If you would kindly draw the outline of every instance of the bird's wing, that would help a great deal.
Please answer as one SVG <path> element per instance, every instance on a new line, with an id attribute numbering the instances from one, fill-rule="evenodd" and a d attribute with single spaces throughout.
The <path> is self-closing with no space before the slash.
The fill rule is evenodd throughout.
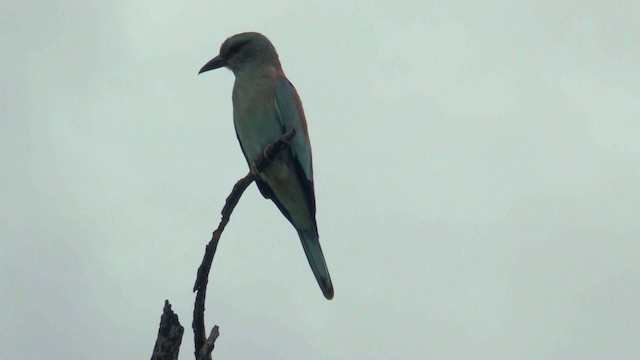
<path id="1" fill-rule="evenodd" d="M 278 79 L 278 84 L 276 90 L 276 108 L 278 117 L 283 127 L 285 133 L 295 128 L 296 134 L 292 139 L 289 146 L 292 154 L 294 166 L 295 167 L 305 191 L 306 196 L 310 206 L 311 214 L 315 215 L 316 208 L 315 203 L 311 149 L 305 117 L 301 102 L 296 90 L 286 77 L 282 76 Z"/>

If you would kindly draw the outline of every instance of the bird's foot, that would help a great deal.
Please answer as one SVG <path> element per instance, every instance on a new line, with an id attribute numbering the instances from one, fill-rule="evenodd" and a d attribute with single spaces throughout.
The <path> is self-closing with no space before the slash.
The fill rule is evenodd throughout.
<path id="1" fill-rule="evenodd" d="M 272 159 L 273 153 L 273 148 L 274 148 L 273 144 L 268 144 L 268 145 L 264 147 L 263 152 L 262 154 L 265 160 L 270 164 L 273 162 L 273 157 Z"/>

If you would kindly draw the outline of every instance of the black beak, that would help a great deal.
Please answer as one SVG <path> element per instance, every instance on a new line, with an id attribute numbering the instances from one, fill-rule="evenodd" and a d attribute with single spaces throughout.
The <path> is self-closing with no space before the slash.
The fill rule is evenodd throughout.
<path id="1" fill-rule="evenodd" d="M 198 74 L 200 74 L 207 71 L 216 69 L 225 66 L 226 64 L 225 60 L 219 55 L 218 55 L 204 65 L 200 70 Z"/>

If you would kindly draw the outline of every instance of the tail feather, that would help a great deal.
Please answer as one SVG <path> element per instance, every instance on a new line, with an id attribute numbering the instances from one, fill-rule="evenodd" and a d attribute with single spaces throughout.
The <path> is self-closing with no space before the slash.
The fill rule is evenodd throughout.
<path id="1" fill-rule="evenodd" d="M 319 241 L 318 235 L 315 229 L 309 230 L 298 230 L 298 233 L 310 266 L 323 293 L 328 300 L 332 299 L 334 295 L 334 291 L 330 276 Z"/>

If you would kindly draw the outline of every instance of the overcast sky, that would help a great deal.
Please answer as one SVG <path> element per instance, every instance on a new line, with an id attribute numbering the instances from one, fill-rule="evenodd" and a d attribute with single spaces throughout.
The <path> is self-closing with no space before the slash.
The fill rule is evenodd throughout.
<path id="1" fill-rule="evenodd" d="M 224 233 L 211 274 L 206 317 L 207 329 L 218 323 L 221 332 L 214 354 L 221 359 L 640 359 L 640 102 L 640 2 L 627 1 L 488 1 L 412 2 L 382 1 L 324 2 L 288 1 L 28 1 L 4 0 L 0 5 L 0 290 L 0 359 L 149 359 L 164 300 L 169 299 L 186 329 L 180 358 L 192 358 L 193 336 L 190 328 L 195 274 L 227 194 L 247 169 L 233 129 L 231 95 L 234 74 L 225 70 L 196 75 L 228 36 L 245 31 L 261 31 L 274 42 L 288 77 L 296 85 L 305 106 L 313 148 L 319 232 L 337 295 L 325 301 L 311 272 L 293 226 L 252 186 L 244 195 Z"/>

